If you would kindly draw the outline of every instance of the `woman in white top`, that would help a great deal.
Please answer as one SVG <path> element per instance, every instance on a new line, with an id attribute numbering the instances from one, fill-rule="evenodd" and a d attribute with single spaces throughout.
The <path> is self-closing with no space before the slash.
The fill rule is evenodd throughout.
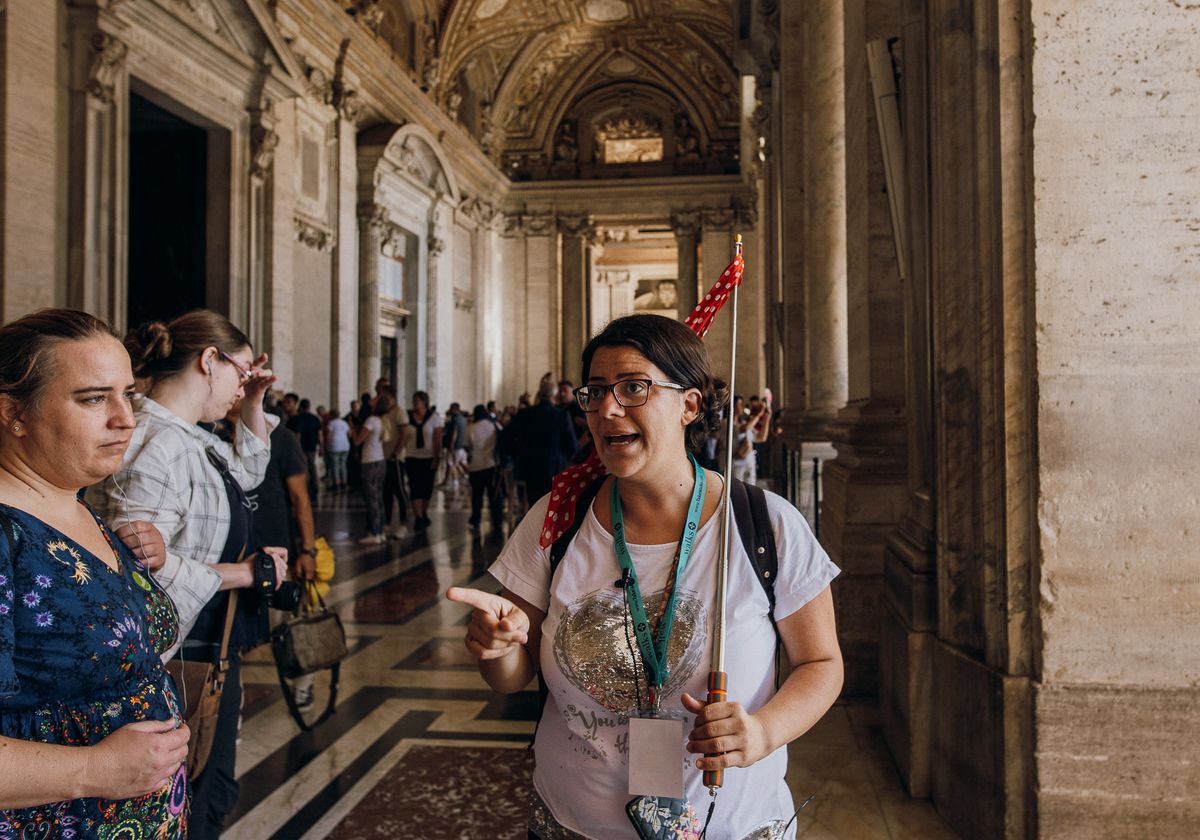
<path id="1" fill-rule="evenodd" d="M 423 531 L 431 522 L 427 516 L 428 504 L 433 492 L 434 480 L 442 450 L 443 420 L 437 411 L 431 408 L 428 394 L 422 390 L 413 393 L 412 410 L 409 415 L 410 426 L 407 437 L 408 445 L 405 464 L 409 479 L 415 531 Z"/>
<path id="2" fill-rule="evenodd" d="M 495 453 L 498 434 L 501 428 L 499 422 L 489 415 L 481 403 L 473 409 L 471 422 L 468 427 L 466 444 L 469 455 L 467 467 L 471 491 L 471 514 L 468 525 L 477 530 L 481 521 L 482 504 L 485 491 L 488 495 L 493 533 L 500 534 L 503 520 L 503 498 L 497 472 Z"/>
<path id="3" fill-rule="evenodd" d="M 708 431 L 718 425 L 725 388 L 713 379 L 705 346 L 686 326 L 662 316 L 639 314 L 615 320 L 588 344 L 581 361 L 585 384 L 575 391 L 601 459 L 609 472 L 590 507 L 576 512 L 582 524 L 554 573 L 540 540 L 549 499 L 535 504 L 490 570 L 503 586 L 502 595 L 452 587 L 447 597 L 474 607 L 465 642 L 488 683 L 502 694 L 522 690 L 540 670 L 549 691 L 536 736 L 530 837 L 637 838 L 627 810 L 632 793 L 670 797 L 671 808 L 650 810 L 659 818 L 668 813 L 672 837 L 699 837 L 710 800 L 702 771 L 725 771 L 706 836 L 712 840 L 794 837 L 793 806 L 786 782 L 786 745 L 812 727 L 834 702 L 842 685 L 842 670 L 829 583 L 838 572 L 794 508 L 773 493 L 766 496 L 778 556 L 773 617 L 792 668 L 776 692 L 774 668 L 776 640 L 766 595 L 736 534 L 730 534 L 726 637 L 729 702 L 703 703 L 714 638 L 716 572 L 720 553 L 722 478 L 694 461 Z M 678 784 L 685 796 L 651 790 Z M 670 714 L 687 716 L 671 729 Z M 636 766 L 630 756 L 647 749 Z M 642 735 L 630 734 L 635 717 Z"/>
<path id="4" fill-rule="evenodd" d="M 324 445 L 326 454 L 329 488 L 335 492 L 344 491 L 347 487 L 347 461 L 351 447 L 349 423 L 332 412 L 327 423 Z"/>
<path id="5" fill-rule="evenodd" d="M 251 544 L 251 515 L 245 493 L 263 481 L 269 460 L 269 433 L 279 420 L 263 413 L 263 395 L 275 380 L 263 355 L 256 357 L 246 336 L 221 314 L 197 309 L 167 323 L 155 322 L 141 326 L 125 339 L 137 378 L 150 383 L 149 392 L 135 414 L 136 426 L 121 469 L 105 483 L 110 523 L 120 523 L 132 518 L 152 521 L 166 542 L 166 558 L 155 576 L 175 602 L 185 637 L 182 659 L 212 663 L 216 658 L 228 609 L 235 615 L 229 660 L 213 746 L 206 767 L 194 782 L 190 838 L 218 837 L 226 814 L 236 805 L 235 753 L 241 690 L 237 651 L 260 640 L 266 629 L 265 605 L 253 594 L 286 579 L 287 551 L 281 547 L 258 547 Z M 241 414 L 233 446 L 197 425 L 221 420 L 240 397 Z M 241 592 L 235 609 L 230 603 L 230 591 Z"/>
<path id="6" fill-rule="evenodd" d="M 385 464 L 382 437 L 383 424 L 379 415 L 383 405 L 377 396 L 372 402 L 372 412 L 363 423 L 361 427 L 352 434 L 353 443 L 362 447 L 360 459 L 362 480 L 362 489 L 368 512 L 368 534 L 360 540 L 361 544 L 385 544 L 383 509 L 383 485 L 385 474 Z"/>

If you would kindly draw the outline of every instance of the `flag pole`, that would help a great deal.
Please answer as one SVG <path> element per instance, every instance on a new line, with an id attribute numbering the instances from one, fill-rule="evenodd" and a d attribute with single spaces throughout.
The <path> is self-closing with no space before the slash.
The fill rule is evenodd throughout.
<path id="1" fill-rule="evenodd" d="M 728 387 L 729 403 L 726 437 L 724 483 L 721 528 L 721 548 L 717 573 L 716 597 L 717 607 L 715 626 L 715 641 L 708 681 L 706 702 L 710 704 L 727 701 L 728 681 L 725 666 L 727 582 L 728 578 L 732 471 L 735 421 L 733 414 L 733 395 L 735 389 L 739 283 L 734 285 L 732 292 L 732 320 L 730 344 L 730 363 Z M 723 783 L 723 770 L 704 770 L 703 783 L 714 797 Z M 742 236 L 738 233 L 735 238 L 736 257 L 742 255 Z"/>

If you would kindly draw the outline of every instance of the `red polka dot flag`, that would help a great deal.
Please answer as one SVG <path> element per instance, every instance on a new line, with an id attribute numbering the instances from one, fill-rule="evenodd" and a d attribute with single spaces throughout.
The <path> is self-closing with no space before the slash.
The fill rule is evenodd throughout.
<path id="1" fill-rule="evenodd" d="M 607 470 L 594 450 L 587 462 L 570 467 L 556 475 L 552 483 L 548 510 L 538 544 L 543 548 L 548 548 L 569 529 L 576 516 L 576 507 L 580 494 L 591 484 L 607 475 Z M 736 256 L 717 281 L 685 320 L 685 324 L 703 339 L 706 335 L 716 315 L 728 299 L 734 288 L 741 285 L 744 271 L 744 260 L 739 246 Z"/>

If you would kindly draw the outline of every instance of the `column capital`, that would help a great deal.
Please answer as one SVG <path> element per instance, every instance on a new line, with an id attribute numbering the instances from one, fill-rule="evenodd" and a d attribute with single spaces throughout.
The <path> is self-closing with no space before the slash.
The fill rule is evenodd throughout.
<path id="1" fill-rule="evenodd" d="M 677 238 L 689 236 L 694 237 L 698 235 L 701 227 L 702 219 L 701 212 L 697 210 L 691 210 L 672 213 L 669 222 L 674 233 Z"/>
<path id="2" fill-rule="evenodd" d="M 382 205 L 372 202 L 362 202 L 357 205 L 357 217 L 360 229 L 363 233 L 373 228 L 376 232 L 381 232 L 387 224 L 387 208 Z"/>
<path id="3" fill-rule="evenodd" d="M 93 56 L 86 87 L 88 93 L 106 105 L 112 105 L 115 99 L 116 81 L 123 69 L 128 50 L 127 45 L 113 35 L 98 30 L 91 35 L 90 43 Z"/>
<path id="4" fill-rule="evenodd" d="M 589 217 L 582 215 L 559 215 L 558 220 L 558 229 L 567 236 L 579 237 L 585 239 L 592 239 L 595 235 L 596 229 Z"/>
<path id="5" fill-rule="evenodd" d="M 505 217 L 505 234 L 511 236 L 549 236 L 556 232 L 557 218 L 553 212 L 548 213 L 522 214 L 509 215 Z"/>
<path id="6" fill-rule="evenodd" d="M 724 209 L 710 209 L 702 211 L 702 217 L 703 227 L 715 230 L 732 230 L 735 219 L 734 209 L 726 208 Z"/>

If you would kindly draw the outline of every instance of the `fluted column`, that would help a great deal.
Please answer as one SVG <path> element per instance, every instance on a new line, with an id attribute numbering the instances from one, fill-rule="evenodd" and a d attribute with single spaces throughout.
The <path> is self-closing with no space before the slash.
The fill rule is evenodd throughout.
<path id="1" fill-rule="evenodd" d="M 701 293 L 699 288 L 697 244 L 701 226 L 701 214 L 697 211 L 688 211 L 672 214 L 670 223 L 675 236 L 677 251 L 677 310 L 682 321 L 697 305 Z"/>

